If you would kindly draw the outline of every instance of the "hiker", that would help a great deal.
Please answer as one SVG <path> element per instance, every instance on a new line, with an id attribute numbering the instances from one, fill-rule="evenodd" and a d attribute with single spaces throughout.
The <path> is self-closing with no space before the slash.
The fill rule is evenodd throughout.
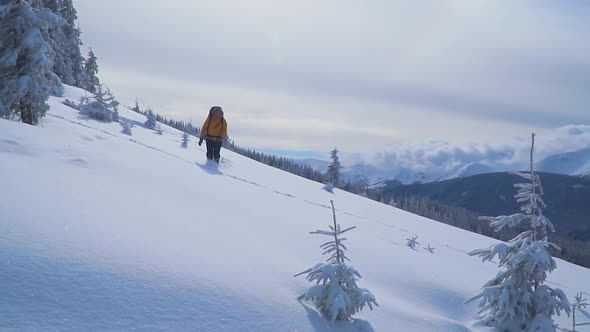
<path id="1" fill-rule="evenodd" d="M 227 123 L 223 115 L 223 109 L 219 106 L 214 106 L 209 110 L 209 115 L 202 127 L 200 134 L 199 146 L 201 146 L 204 139 L 206 141 L 207 155 L 207 160 L 213 160 L 217 163 L 219 163 L 220 156 L 220 152 L 223 142 L 227 135 Z"/>

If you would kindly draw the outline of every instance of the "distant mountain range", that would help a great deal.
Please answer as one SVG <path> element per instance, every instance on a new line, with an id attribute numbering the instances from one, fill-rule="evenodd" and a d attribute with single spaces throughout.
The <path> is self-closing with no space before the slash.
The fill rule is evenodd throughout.
<path id="1" fill-rule="evenodd" d="M 382 166 L 361 162 L 350 165 L 345 165 L 344 172 L 346 177 L 361 175 L 369 179 L 372 183 L 387 180 L 397 180 L 404 184 L 425 183 L 465 177 L 482 174 L 507 171 L 525 168 L 527 164 L 523 162 L 503 162 L 511 156 L 504 153 L 495 155 L 497 159 L 489 158 L 484 161 L 459 162 L 455 155 L 462 152 L 455 152 L 455 154 L 442 154 L 437 162 L 421 163 L 411 166 L 408 161 L 400 162 L 402 157 L 398 157 L 389 164 L 382 164 Z M 556 154 L 551 154 L 537 163 L 536 167 L 539 171 L 576 176 L 590 175 L 590 148 L 584 148 L 579 150 Z M 297 160 L 323 172 L 327 169 L 330 162 L 316 159 Z"/>
<path id="2" fill-rule="evenodd" d="M 390 194 L 395 197 L 412 196 L 425 197 L 449 206 L 460 207 L 486 216 L 506 215 L 519 212 L 520 205 L 513 200 L 516 190 L 513 184 L 522 182 L 522 178 L 505 172 L 506 173 L 488 173 L 442 181 L 420 184 L 404 185 L 394 182 L 389 182 L 381 189 L 386 193 Z M 544 213 L 555 225 L 557 233 L 569 234 L 580 240 L 590 241 L 590 178 L 586 178 L 552 173 L 539 173 L 545 190 L 543 198 L 547 204 Z"/>

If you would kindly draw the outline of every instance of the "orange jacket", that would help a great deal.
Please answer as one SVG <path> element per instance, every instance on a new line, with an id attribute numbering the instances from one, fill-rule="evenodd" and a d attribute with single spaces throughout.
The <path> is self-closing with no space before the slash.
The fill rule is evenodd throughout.
<path id="1" fill-rule="evenodd" d="M 225 119 L 214 116 L 208 116 L 205 122 L 202 127 L 200 134 L 200 138 L 208 139 L 216 141 L 223 140 L 227 135 L 227 123 Z"/>

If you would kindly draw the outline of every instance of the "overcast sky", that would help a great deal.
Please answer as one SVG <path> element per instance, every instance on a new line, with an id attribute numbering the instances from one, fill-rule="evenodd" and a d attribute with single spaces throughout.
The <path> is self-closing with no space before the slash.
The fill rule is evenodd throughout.
<path id="1" fill-rule="evenodd" d="M 76 0 L 84 45 L 92 47 L 99 59 L 100 77 L 123 103 L 130 103 L 138 96 L 140 104 L 172 118 L 202 122 L 212 104 L 224 107 L 229 126 L 229 134 L 239 145 L 262 149 L 328 152 L 334 145 L 347 152 L 377 151 L 412 141 L 443 140 L 457 143 L 476 142 L 491 143 L 534 130 L 541 134 L 557 127 L 570 124 L 590 124 L 590 1 L 432 0 L 403 1 L 391 0 L 359 1 L 333 0 L 196 0 Z"/>

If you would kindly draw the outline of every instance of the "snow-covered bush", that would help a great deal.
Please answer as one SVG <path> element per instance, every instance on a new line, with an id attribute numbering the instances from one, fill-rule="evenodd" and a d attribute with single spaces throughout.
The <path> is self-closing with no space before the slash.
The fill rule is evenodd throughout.
<path id="1" fill-rule="evenodd" d="M 518 202 L 523 204 L 521 208 L 522 213 L 517 213 L 509 216 L 481 217 L 480 219 L 490 221 L 492 227 L 498 232 L 505 227 L 515 227 L 523 223 L 528 224 L 529 229 L 521 233 L 507 243 L 498 243 L 487 249 L 474 250 L 470 255 L 482 257 L 483 261 L 490 261 L 497 257 L 499 266 L 503 267 L 495 277 L 488 281 L 480 292 L 466 301 L 480 300 L 477 325 L 494 327 L 499 331 L 554 331 L 552 316 L 564 310 L 569 316 L 570 310 L 569 302 L 563 291 L 544 285 L 547 275 L 556 268 L 556 263 L 548 251 L 548 247 L 558 247 L 548 241 L 547 234 L 554 231 L 552 223 L 543 214 L 541 209 L 545 204 L 542 199 L 543 189 L 539 176 L 535 174 L 533 160 L 535 135 L 533 133 L 530 160 L 530 173 L 515 172 L 530 182 L 514 185 L 519 189 L 515 197 Z"/>
<path id="2" fill-rule="evenodd" d="M 69 107 L 79 111 L 79 104 L 69 99 L 65 99 L 67 100 L 62 101 L 62 105 L 63 104 Z"/>
<path id="3" fill-rule="evenodd" d="M 334 192 L 334 188 L 335 188 L 332 184 L 328 182 L 329 183 L 327 183 L 321 188 L 324 190 L 328 192 L 333 194 Z"/>
<path id="4" fill-rule="evenodd" d="M 131 136 L 132 134 L 132 127 L 133 127 L 132 123 L 127 120 L 121 120 L 120 123 L 123 129 L 122 128 L 122 132 L 123 134 Z"/>
<path id="5" fill-rule="evenodd" d="M 362 277 L 353 267 L 345 264 L 346 260 L 350 261 L 346 256 L 347 247 L 342 243 L 347 239 L 340 237 L 345 233 L 357 227 L 352 227 L 342 230 L 336 222 L 336 216 L 333 202 L 331 200 L 334 226 L 329 226 L 330 231 L 319 230 L 309 233 L 328 236 L 333 239 L 320 246 L 324 251 L 324 255 L 330 255 L 326 263 L 320 263 L 296 275 L 307 275 L 307 280 L 316 284 L 308 289 L 302 296 L 306 301 L 312 301 L 317 309 L 326 318 L 332 321 L 341 320 L 349 320 L 367 305 L 372 311 L 373 305 L 378 306 L 374 296 L 369 290 L 357 287 L 357 281 Z"/>
<path id="6" fill-rule="evenodd" d="M 157 124 L 156 117 L 155 113 L 150 109 L 148 109 L 145 114 L 146 118 L 145 124 L 147 128 L 154 130 L 155 129 Z"/>
<path id="7" fill-rule="evenodd" d="M 94 96 L 95 97 L 82 97 L 78 108 L 80 113 L 101 121 L 108 122 L 118 121 L 118 107 L 119 103 L 110 92 L 108 89 L 104 90 L 102 85 L 99 85 Z"/>
<path id="8" fill-rule="evenodd" d="M 182 138 L 181 147 L 186 149 L 188 147 L 189 137 L 188 133 L 185 131 L 184 130 Z"/>

